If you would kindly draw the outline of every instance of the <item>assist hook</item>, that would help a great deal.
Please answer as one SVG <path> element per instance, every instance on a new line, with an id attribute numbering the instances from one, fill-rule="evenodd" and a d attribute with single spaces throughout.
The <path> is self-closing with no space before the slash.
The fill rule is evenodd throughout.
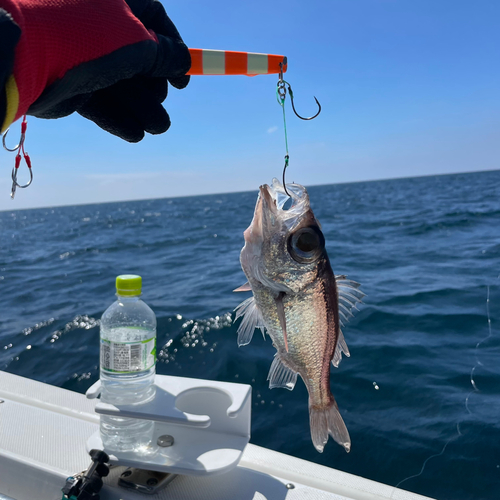
<path id="1" fill-rule="evenodd" d="M 296 110 L 294 104 L 294 95 L 291 86 L 288 82 L 284 80 L 283 75 L 283 69 L 287 62 L 286 56 L 281 64 L 280 62 L 280 69 L 279 78 L 277 86 L 278 98 L 278 102 L 283 105 L 286 94 L 286 86 L 288 87 L 288 91 L 290 95 L 291 103 L 294 114 L 299 118 L 303 120 L 311 120 L 317 117 L 320 113 L 322 108 L 317 98 L 313 96 L 318 106 L 318 111 L 312 116 L 308 117 L 304 117 L 300 115 Z"/>
<path id="2" fill-rule="evenodd" d="M 320 114 L 321 110 L 321 106 L 319 102 L 315 96 L 313 96 L 318 106 L 318 110 L 317 113 L 310 117 L 303 117 L 299 115 L 295 108 L 294 103 L 294 98 L 292 90 L 290 84 L 287 82 L 289 94 L 290 94 L 292 108 L 294 112 L 297 117 L 303 120 L 311 120 L 315 118 Z"/>
<path id="3" fill-rule="evenodd" d="M 15 165 L 12 170 L 11 178 L 12 178 L 11 198 L 14 199 L 17 188 L 26 188 L 31 185 L 33 178 L 33 174 L 31 164 L 31 160 L 29 156 L 25 151 L 24 147 L 25 137 L 26 139 L 27 122 L 26 115 L 24 115 L 21 127 L 21 135 L 19 143 L 15 148 L 8 148 L 6 144 L 6 138 L 8 130 L 3 134 L 2 141 L 4 149 L 10 152 L 17 152 L 15 159 Z M 23 185 L 18 183 L 18 173 L 22 158 L 23 156 L 29 171 L 29 181 Z"/>
<path id="4" fill-rule="evenodd" d="M 9 129 L 7 129 L 3 135 L 2 138 L 2 144 L 4 149 L 9 152 L 16 152 L 23 146 L 25 138 L 25 131 L 21 133 L 21 136 L 18 144 L 13 148 L 11 148 L 7 147 L 6 142 L 6 138 L 9 131 Z"/>
<path id="5" fill-rule="evenodd" d="M 287 134 L 286 126 L 285 109 L 284 105 L 286 96 L 287 88 L 291 99 L 292 109 L 297 117 L 303 120 L 311 120 L 317 117 L 321 111 L 321 106 L 315 95 L 314 98 L 318 106 L 318 110 L 316 114 L 310 117 L 303 117 L 297 113 L 294 104 L 294 95 L 290 84 L 283 79 L 283 71 L 287 64 L 287 59 L 285 56 L 280 64 L 279 62 L 280 69 L 279 78 L 277 84 L 276 96 L 278 102 L 281 106 L 283 111 L 283 115 L 285 138 L 286 151 L 285 160 L 283 171 L 283 187 L 286 194 L 291 197 L 286 187 L 285 176 L 286 170 L 289 164 L 289 158 Z"/>

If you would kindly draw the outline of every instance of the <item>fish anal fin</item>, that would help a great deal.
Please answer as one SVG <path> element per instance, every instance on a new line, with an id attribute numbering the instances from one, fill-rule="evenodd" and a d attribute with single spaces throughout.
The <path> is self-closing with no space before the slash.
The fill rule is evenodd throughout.
<path id="1" fill-rule="evenodd" d="M 236 314 L 234 322 L 235 321 L 242 316 L 242 320 L 237 330 L 238 336 L 237 342 L 239 347 L 250 343 L 256 328 L 260 328 L 264 336 L 265 325 L 260 311 L 253 296 L 247 299 L 237 306 L 235 310 Z"/>
<path id="2" fill-rule="evenodd" d="M 269 380 L 269 389 L 278 388 L 284 388 L 289 390 L 293 390 L 297 379 L 297 373 L 285 366 L 279 357 L 275 354 L 268 376 L 267 380 Z"/>
<path id="3" fill-rule="evenodd" d="M 336 348 L 332 359 L 332 363 L 334 367 L 338 367 L 342 358 L 342 352 L 346 357 L 350 357 L 350 353 L 341 329 L 339 329 L 339 336 L 337 342 Z"/>

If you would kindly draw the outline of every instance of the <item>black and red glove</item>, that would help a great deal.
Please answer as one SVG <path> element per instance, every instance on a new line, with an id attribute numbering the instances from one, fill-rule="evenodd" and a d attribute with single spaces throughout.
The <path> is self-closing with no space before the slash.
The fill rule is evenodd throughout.
<path id="1" fill-rule="evenodd" d="M 0 99 L 0 122 L 4 131 L 15 119 L 27 114 L 42 118 L 57 118 L 66 116 L 76 111 L 105 130 L 130 142 L 139 142 L 146 132 L 157 134 L 165 132 L 170 126 L 169 116 L 161 104 L 167 95 L 168 83 L 181 90 L 188 84 L 191 61 L 188 50 L 159 0 L 0 0 L 0 89 L 5 88 Z"/>

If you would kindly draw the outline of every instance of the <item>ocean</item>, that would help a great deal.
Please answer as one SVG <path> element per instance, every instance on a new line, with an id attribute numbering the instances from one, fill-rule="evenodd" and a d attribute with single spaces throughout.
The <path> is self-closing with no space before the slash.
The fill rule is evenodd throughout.
<path id="1" fill-rule="evenodd" d="M 312 207 L 323 229 L 333 270 L 359 282 L 366 296 L 360 310 L 343 331 L 352 356 L 343 359 L 338 369 L 332 368 L 331 386 L 353 442 L 349 455 L 331 439 L 321 455 L 315 450 L 310 439 L 306 389 L 300 379 L 293 391 L 268 388 L 266 379 L 275 350 L 257 331 L 251 345 L 237 348 L 233 309 L 248 295 L 231 291 L 246 281 L 238 260 L 244 233 L 252 218 L 258 191 L 252 192 L 0 212 L 0 369 L 82 393 L 98 379 L 99 345 L 99 317 L 114 300 L 114 279 L 118 274 L 133 273 L 143 276 L 143 298 L 158 315 L 158 373 L 252 384 L 252 443 L 441 500 L 498 500 L 500 490 L 500 171 L 309 187 Z"/>

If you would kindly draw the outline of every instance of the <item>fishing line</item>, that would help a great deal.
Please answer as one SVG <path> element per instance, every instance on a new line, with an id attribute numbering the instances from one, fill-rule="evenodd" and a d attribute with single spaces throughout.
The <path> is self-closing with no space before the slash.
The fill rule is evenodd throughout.
<path id="1" fill-rule="evenodd" d="M 289 156 L 287 134 L 285 110 L 285 100 L 287 92 L 287 87 L 290 98 L 293 111 L 296 116 L 302 120 L 308 121 L 317 117 L 321 111 L 321 106 L 317 98 L 314 95 L 314 98 L 318 107 L 318 111 L 313 116 L 307 117 L 303 117 L 296 111 L 294 103 L 294 95 L 290 84 L 283 79 L 283 73 L 287 63 L 287 58 L 285 57 L 282 62 L 279 63 L 280 70 L 279 77 L 277 84 L 276 95 L 278 102 L 282 108 L 283 112 L 284 129 L 285 137 L 286 154 L 284 158 L 285 162 L 283 170 L 283 186 L 286 194 L 291 197 L 286 188 L 285 175 L 286 170 L 289 164 Z"/>
<path id="2" fill-rule="evenodd" d="M 277 101 L 281 105 L 283 114 L 284 130 L 285 139 L 286 153 L 284 159 L 285 160 L 282 177 L 284 178 L 282 183 L 286 194 L 290 196 L 288 192 L 286 187 L 285 176 L 286 170 L 289 164 L 289 155 L 287 135 L 285 108 L 286 87 L 285 86 L 286 82 L 283 80 L 282 73 L 280 73 L 280 78 L 277 85 L 276 93 Z"/>
<path id="3" fill-rule="evenodd" d="M 464 403 L 466 409 L 469 415 L 473 415 L 468 405 L 470 397 L 474 392 L 480 392 L 474 379 L 474 375 L 475 371 L 478 366 L 483 366 L 483 364 L 478 357 L 478 349 L 481 345 L 492 337 L 492 332 L 490 312 L 490 286 L 487 284 L 487 292 L 486 307 L 488 327 L 488 336 L 479 341 L 476 345 L 474 351 L 475 359 L 476 363 L 471 370 L 470 375 L 470 382 L 473 388 L 466 397 Z M 431 459 L 443 455 L 448 445 L 459 438 L 463 435 L 460 429 L 460 425 L 463 421 L 463 417 L 456 425 L 457 434 L 449 438 L 444 445 L 441 451 L 428 457 L 424 462 L 419 473 L 405 478 L 396 484 L 395 488 L 399 488 L 401 484 L 411 479 L 418 477 L 422 475 L 427 464 Z"/>
<path id="4" fill-rule="evenodd" d="M 470 379 L 473 390 L 469 392 L 466 398 L 465 402 L 465 406 L 469 414 L 473 414 L 472 413 L 469 408 L 468 404 L 470 396 L 475 392 L 479 392 L 479 389 L 478 389 L 474 379 L 474 372 L 478 366 L 483 366 L 483 363 L 480 362 L 477 356 L 477 350 L 480 345 L 485 342 L 491 338 L 492 334 L 491 324 L 489 302 L 490 304 L 490 288 L 491 287 L 487 286 L 487 297 L 486 306 L 488 322 L 488 328 L 489 332 L 488 336 L 476 344 L 475 350 L 475 354 L 476 364 L 472 369 L 470 375 Z"/>
<path id="5" fill-rule="evenodd" d="M 443 455 L 449 443 L 455 440 L 462 435 L 459 430 L 458 427 L 459 424 L 457 424 L 457 429 L 458 435 L 454 436 L 447 441 L 443 447 L 440 453 L 439 453 L 432 455 L 425 460 L 419 473 L 408 477 L 402 480 L 398 483 L 396 484 L 395 488 L 399 488 L 400 485 L 406 481 L 411 479 L 414 478 L 418 477 L 423 474 L 425 467 L 429 461 L 433 458 Z"/>

